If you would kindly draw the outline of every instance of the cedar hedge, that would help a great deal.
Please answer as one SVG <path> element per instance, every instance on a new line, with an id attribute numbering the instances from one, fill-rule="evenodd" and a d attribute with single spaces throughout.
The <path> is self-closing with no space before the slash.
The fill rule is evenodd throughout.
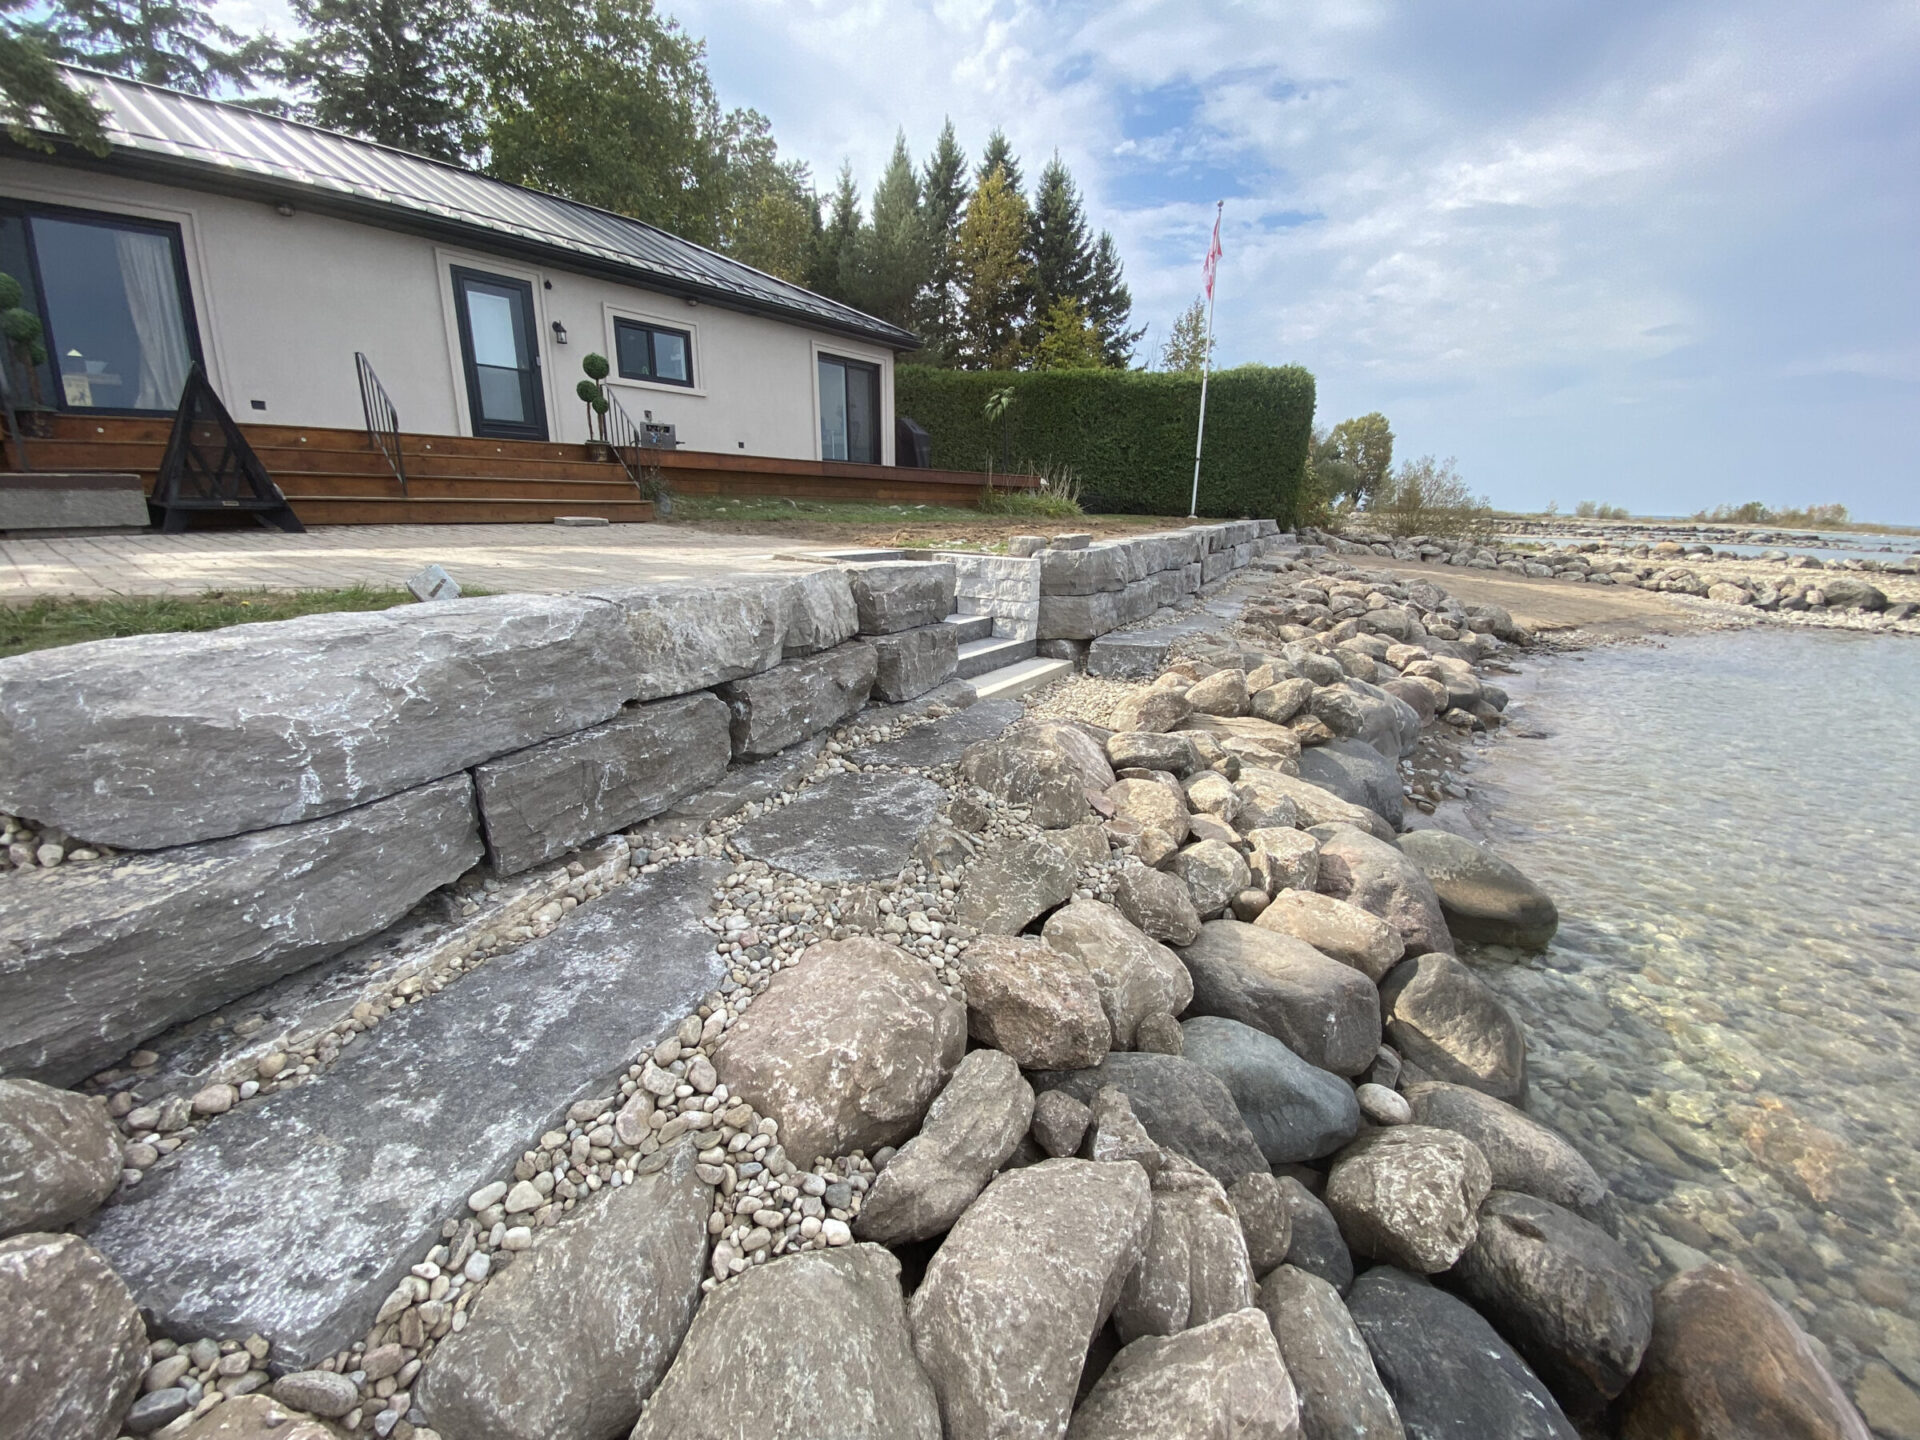
<path id="1" fill-rule="evenodd" d="M 1105 370 L 986 372 L 899 365 L 895 372 L 896 413 L 919 422 L 930 434 L 933 465 L 945 469 L 986 471 L 990 455 L 994 472 L 1042 472 L 1064 463 L 1079 477 L 1082 504 L 1091 512 L 1186 515 L 1191 489 L 1201 379 L 1185 373 Z M 1206 444 L 1201 467 L 1199 514 L 1210 517 L 1295 519 L 1306 466 L 1315 401 L 1315 379 L 1305 368 L 1250 365 L 1214 373 L 1208 388 Z M 1003 423 L 984 417 L 989 395 L 1011 385 L 1016 395 Z"/>

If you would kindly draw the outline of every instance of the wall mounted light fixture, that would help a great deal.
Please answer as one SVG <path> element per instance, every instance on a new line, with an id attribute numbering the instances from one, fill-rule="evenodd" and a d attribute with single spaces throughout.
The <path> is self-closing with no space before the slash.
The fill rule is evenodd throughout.
<path id="1" fill-rule="evenodd" d="M 568 333 L 564 325 L 558 320 L 554 320 L 551 326 L 555 344 L 564 345 L 568 343 Z"/>

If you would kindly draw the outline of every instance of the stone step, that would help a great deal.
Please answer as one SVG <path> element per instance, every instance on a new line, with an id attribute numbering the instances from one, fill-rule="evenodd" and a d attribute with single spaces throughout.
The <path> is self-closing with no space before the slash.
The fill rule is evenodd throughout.
<path id="1" fill-rule="evenodd" d="M 444 991 L 394 1013 L 360 1038 L 320 1077 L 220 1116 L 96 1219 L 89 1237 L 131 1289 L 159 1333 L 178 1336 L 266 1334 L 287 1366 L 304 1369 L 362 1337 L 399 1281 L 439 1237 L 441 1221 L 466 1214 L 466 1197 L 486 1183 L 507 1177 L 515 1160 L 577 1100 L 612 1092 L 621 1071 L 720 984 L 726 968 L 702 922 L 726 863 L 694 860 L 632 881 L 580 906 L 553 934 L 486 963 Z"/>
<path id="2" fill-rule="evenodd" d="M 969 679 L 986 675 L 1021 660 L 1034 657 L 1036 641 L 998 638 L 987 638 L 969 641 L 960 645 L 956 672 L 960 678 Z"/>
<path id="3" fill-rule="evenodd" d="M 773 559 L 821 563 L 866 563 L 908 559 L 908 552 L 900 549 L 870 548 L 855 549 L 775 552 Z"/>
<path id="4" fill-rule="evenodd" d="M 946 617 L 944 622 L 959 632 L 959 639 L 963 645 L 969 642 L 992 638 L 994 617 L 990 615 L 962 615 L 957 612 Z"/>
<path id="5" fill-rule="evenodd" d="M 1022 696 L 1074 671 L 1071 660 L 1035 658 L 1017 662 L 973 679 L 973 684 L 981 700 Z"/>

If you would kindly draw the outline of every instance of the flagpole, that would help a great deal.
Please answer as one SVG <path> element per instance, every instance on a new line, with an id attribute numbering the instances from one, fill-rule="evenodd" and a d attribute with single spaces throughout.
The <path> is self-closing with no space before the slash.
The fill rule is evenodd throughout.
<path id="1" fill-rule="evenodd" d="M 1197 497 L 1204 437 L 1204 425 L 1212 348 L 1216 276 L 1210 277 L 1208 290 L 1207 327 L 1203 358 L 1203 377 L 1200 401 L 1194 470 L 1189 518 L 1197 518 Z M 1217 239 L 1224 200 L 1217 202 L 1215 235 Z"/>

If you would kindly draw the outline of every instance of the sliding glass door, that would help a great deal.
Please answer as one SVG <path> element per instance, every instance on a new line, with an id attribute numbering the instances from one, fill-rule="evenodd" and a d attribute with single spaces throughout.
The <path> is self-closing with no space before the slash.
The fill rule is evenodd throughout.
<path id="1" fill-rule="evenodd" d="M 823 459 L 872 464 L 881 464 L 879 366 L 824 354 L 819 357 L 819 383 Z"/>

